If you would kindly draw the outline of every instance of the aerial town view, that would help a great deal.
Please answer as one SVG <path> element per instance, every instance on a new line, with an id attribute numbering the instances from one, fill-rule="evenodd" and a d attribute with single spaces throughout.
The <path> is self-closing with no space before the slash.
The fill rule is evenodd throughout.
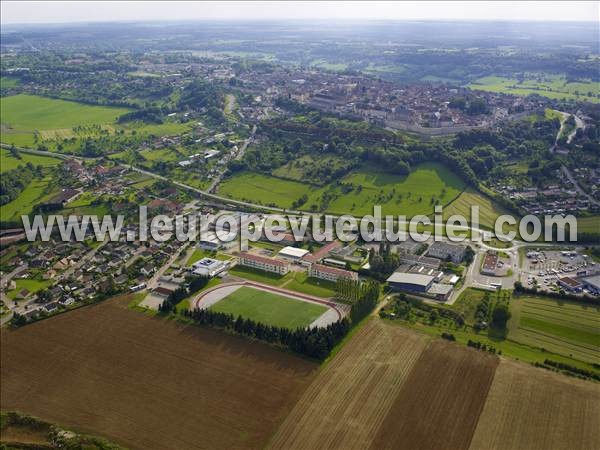
<path id="1" fill-rule="evenodd" d="M 1 1 L 0 123 L 0 449 L 203 449 L 600 450 L 600 4 L 596 1 L 555 2 L 269 1 L 38 2 Z"/>

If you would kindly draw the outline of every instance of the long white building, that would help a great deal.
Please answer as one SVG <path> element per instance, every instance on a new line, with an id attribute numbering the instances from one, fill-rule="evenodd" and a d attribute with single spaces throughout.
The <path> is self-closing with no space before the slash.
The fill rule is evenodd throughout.
<path id="1" fill-rule="evenodd" d="M 242 252 L 239 257 L 239 265 L 250 267 L 260 270 L 284 275 L 288 273 L 290 263 L 286 261 L 282 261 L 277 259 L 269 258 L 244 252 Z"/>

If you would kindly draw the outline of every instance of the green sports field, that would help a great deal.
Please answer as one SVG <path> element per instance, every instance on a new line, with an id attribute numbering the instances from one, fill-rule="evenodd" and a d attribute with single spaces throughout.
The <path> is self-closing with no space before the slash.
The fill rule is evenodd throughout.
<path id="1" fill-rule="evenodd" d="M 294 329 L 300 327 L 305 327 L 309 325 L 326 311 L 327 307 L 281 296 L 268 292 L 248 287 L 242 287 L 209 308 L 214 311 L 227 313 L 251 319 L 264 324 Z"/>
<path id="2" fill-rule="evenodd" d="M 511 310 L 513 317 L 509 323 L 509 339 L 528 345 L 546 349 L 546 350 L 592 363 L 600 363 L 600 307 L 596 305 L 590 305 L 538 296 L 521 296 L 511 300 Z"/>

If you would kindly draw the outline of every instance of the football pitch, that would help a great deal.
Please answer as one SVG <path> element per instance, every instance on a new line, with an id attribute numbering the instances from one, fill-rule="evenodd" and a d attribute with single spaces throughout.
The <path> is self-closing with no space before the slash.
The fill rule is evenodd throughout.
<path id="1" fill-rule="evenodd" d="M 213 311 L 227 313 L 246 318 L 265 324 L 292 329 L 309 326 L 315 320 L 327 311 L 327 307 L 291 298 L 261 290 L 248 287 L 241 287 L 209 308 Z"/>

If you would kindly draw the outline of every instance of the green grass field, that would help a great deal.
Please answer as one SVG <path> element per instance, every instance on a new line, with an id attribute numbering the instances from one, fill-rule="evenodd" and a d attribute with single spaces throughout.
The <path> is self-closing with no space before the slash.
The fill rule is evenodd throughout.
<path id="1" fill-rule="evenodd" d="M 3 77 L 0 77 L 0 88 L 7 89 L 15 87 L 19 84 L 19 80 L 17 78 L 5 76 L 1 76 Z"/>
<path id="2" fill-rule="evenodd" d="M 118 117 L 128 111 L 127 109 L 111 107 L 89 105 L 75 102 L 29 95 L 21 94 L 3 98 L 1 104 L 1 120 L 3 124 L 8 124 L 11 129 L 28 131 L 39 130 L 61 129 L 84 125 L 111 123 Z"/>
<path id="3" fill-rule="evenodd" d="M 15 279 L 16 289 L 7 292 L 7 296 L 13 300 L 20 290 L 26 289 L 32 293 L 36 293 L 48 287 L 52 282 L 51 280 L 44 280 L 33 278 L 27 279 Z"/>
<path id="4" fill-rule="evenodd" d="M 233 177 L 226 180 L 220 185 L 218 192 L 221 195 L 240 200 L 244 200 L 265 205 L 276 205 L 283 208 L 290 208 L 293 202 L 304 194 L 308 194 L 311 188 L 308 185 L 294 181 L 284 180 L 261 174 L 249 172 L 243 172 Z"/>
<path id="5" fill-rule="evenodd" d="M 509 339 L 528 345 L 534 346 L 567 356 L 594 363 L 600 363 L 600 306 L 595 306 L 537 296 L 522 296 L 514 298 L 511 302 L 511 310 L 513 317 L 509 323 Z"/>
<path id="6" fill-rule="evenodd" d="M 596 216 L 583 217 L 577 219 L 578 228 L 578 232 L 595 233 L 597 234 L 600 233 L 600 216 L 596 215 Z"/>
<path id="7" fill-rule="evenodd" d="M 49 198 L 55 193 L 51 191 L 50 178 L 48 177 L 42 179 L 37 179 L 31 182 L 19 195 L 15 200 L 4 205 L 0 206 L 0 222 L 20 220 L 21 215 L 26 215 L 32 212 L 34 207 L 45 199 Z"/>
<path id="8" fill-rule="evenodd" d="M 291 278 L 291 273 L 284 275 L 277 274 L 239 265 L 236 266 L 228 270 L 229 274 L 235 276 L 257 282 L 276 286 L 280 286 Z"/>
<path id="9" fill-rule="evenodd" d="M 341 180 L 346 185 L 352 185 L 352 192 L 342 192 L 341 188 L 332 185 L 321 188 L 290 180 L 285 180 L 261 174 L 246 172 L 237 175 L 223 182 L 219 189 L 219 194 L 233 198 L 266 205 L 274 205 L 284 208 L 290 208 L 295 200 L 306 194 L 308 199 L 301 209 L 315 209 L 337 214 L 352 214 L 358 216 L 373 213 L 372 205 L 381 205 L 383 214 L 404 215 L 411 217 L 418 214 L 433 214 L 435 200 L 444 205 L 455 199 L 466 186 L 460 178 L 440 164 L 434 163 L 426 163 L 418 166 L 407 176 L 393 175 L 366 169 L 352 172 Z M 328 202 L 323 201 L 324 196 L 329 198 Z"/>
<path id="10" fill-rule="evenodd" d="M 36 166 L 40 165 L 45 167 L 58 165 L 61 161 L 60 159 L 21 152 L 20 151 L 21 159 L 16 158 L 6 149 L 2 148 L 0 151 L 0 172 L 12 170 L 20 166 L 25 165 L 30 162 Z"/>
<path id="11" fill-rule="evenodd" d="M 373 213 L 373 205 L 382 205 L 382 215 L 405 215 L 409 217 L 420 214 L 432 214 L 434 210 L 434 202 L 444 205 L 456 198 L 464 188 L 465 184 L 460 178 L 440 164 L 434 163 L 426 163 L 418 166 L 407 176 L 402 176 L 384 173 L 366 169 L 350 173 L 341 180 L 345 184 L 351 184 L 353 188 L 352 192 L 344 193 L 338 188 L 323 188 L 311 194 L 306 205 L 321 204 L 320 200 L 326 192 L 332 199 L 325 208 L 327 212 L 342 214 L 347 213 L 359 216 Z"/>
<path id="12" fill-rule="evenodd" d="M 257 321 L 264 324 L 294 329 L 300 327 L 306 327 L 326 311 L 327 307 L 285 297 L 264 291 L 247 287 L 242 287 L 209 308 L 214 311 L 228 313 Z"/>
<path id="13" fill-rule="evenodd" d="M 590 81 L 572 82 L 568 83 L 565 77 L 561 75 L 537 74 L 527 74 L 525 79 L 521 81 L 514 78 L 510 78 L 495 76 L 491 76 L 479 78 L 468 86 L 473 89 L 495 92 L 499 92 L 522 96 L 526 96 L 532 94 L 536 94 L 553 99 L 562 99 L 586 101 L 596 103 L 600 102 L 600 83 Z"/>
<path id="14" fill-rule="evenodd" d="M 335 296 L 335 283 L 328 281 L 310 277 L 308 277 L 306 272 L 296 272 L 290 281 L 285 283 L 283 287 L 286 289 L 323 298 L 329 298 Z"/>

